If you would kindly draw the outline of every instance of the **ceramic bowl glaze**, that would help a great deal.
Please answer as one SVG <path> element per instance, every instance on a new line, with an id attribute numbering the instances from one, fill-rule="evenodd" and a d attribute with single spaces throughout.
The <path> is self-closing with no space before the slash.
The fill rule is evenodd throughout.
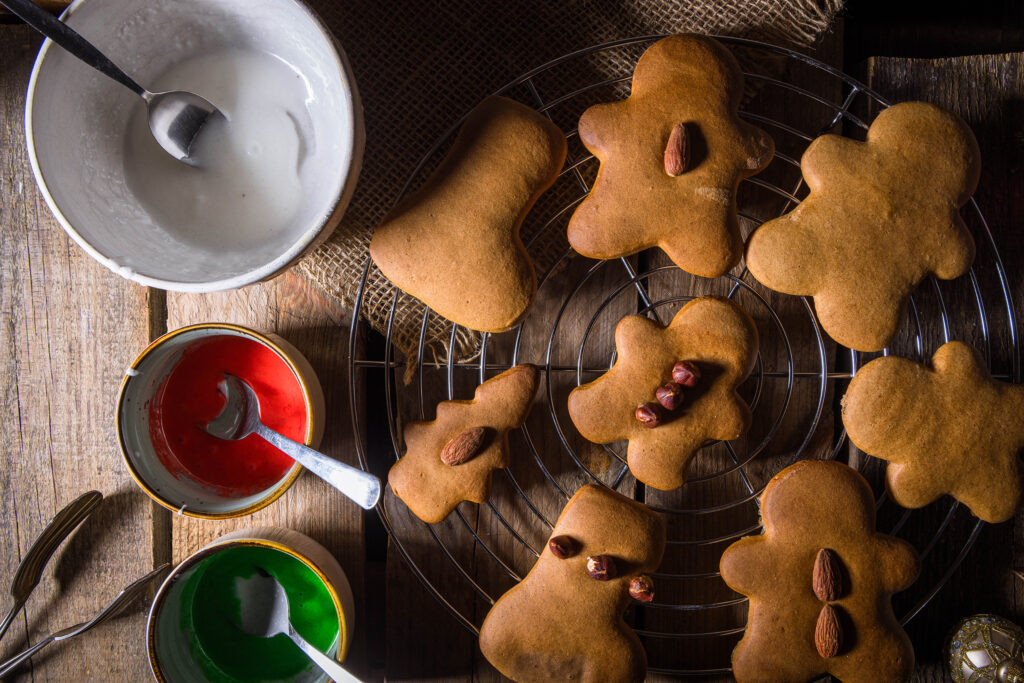
<path id="1" fill-rule="evenodd" d="M 317 594 L 323 598 L 315 606 L 327 625 L 333 629 L 333 617 L 337 617 L 337 635 L 326 651 L 338 661 L 343 661 L 351 641 L 354 618 L 354 601 L 346 575 L 334 557 L 322 546 L 308 537 L 293 530 L 275 527 L 264 527 L 233 532 L 210 543 L 181 562 L 158 589 L 150 610 L 147 625 L 147 647 L 151 669 L 157 681 L 164 683 L 201 683 L 213 680 L 231 680 L 226 676 L 211 675 L 209 653 L 213 651 L 208 642 L 204 650 L 202 639 L 204 624 L 195 624 L 202 613 L 194 608 L 195 597 L 201 594 L 203 581 L 209 580 L 209 568 L 226 559 L 225 552 L 234 552 L 284 554 L 276 564 L 298 560 L 308 571 L 302 570 L 305 576 L 316 584 Z M 288 677 L 261 677 L 269 682 L 320 683 L 328 678 L 311 663 L 305 670 Z M 221 614 L 213 612 L 214 620 L 226 619 L 220 628 L 230 631 L 238 614 Z M 261 650 L 259 642 L 250 641 L 258 657 Z M 293 608 L 292 621 L 297 620 Z M 228 606 L 227 611 L 240 609 Z M 212 628 L 218 624 L 205 624 Z M 295 597 L 289 592 L 290 601 Z"/>
<path id="2" fill-rule="evenodd" d="M 224 241 L 236 225 L 187 237 L 162 224 L 139 201 L 126 178 L 125 138 L 133 112 L 145 106 L 139 97 L 84 64 L 48 40 L 43 43 L 30 78 L 26 109 L 27 147 L 33 171 L 44 199 L 69 236 L 104 266 L 143 285 L 178 291 L 203 292 L 234 288 L 275 276 L 331 234 L 352 196 L 361 164 L 364 137 L 361 109 L 352 73 L 343 52 L 313 13 L 298 0 L 75 0 L 62 19 L 101 49 L 140 84 L 151 84 L 172 66 L 193 57 L 235 49 L 267 52 L 287 62 L 307 80 L 310 139 L 298 172 L 302 191 L 298 210 L 287 224 L 252 239 Z"/>
<path id="3" fill-rule="evenodd" d="M 162 336 L 145 349 L 126 371 L 118 396 L 115 416 L 118 441 L 124 461 L 137 484 L 158 503 L 180 514 L 207 519 L 219 519 L 243 516 L 265 507 L 282 495 L 298 476 L 303 468 L 296 462 L 274 485 L 254 494 L 242 497 L 222 496 L 187 478 L 172 474 L 157 455 L 150 436 L 150 404 L 157 390 L 188 347 L 197 342 L 221 335 L 235 335 L 255 341 L 269 348 L 290 367 L 302 391 L 306 410 L 305 444 L 315 449 L 320 443 L 324 427 L 325 404 L 321 385 L 309 362 L 294 346 L 276 335 L 261 333 L 244 327 L 222 323 L 209 323 L 185 327 Z"/>

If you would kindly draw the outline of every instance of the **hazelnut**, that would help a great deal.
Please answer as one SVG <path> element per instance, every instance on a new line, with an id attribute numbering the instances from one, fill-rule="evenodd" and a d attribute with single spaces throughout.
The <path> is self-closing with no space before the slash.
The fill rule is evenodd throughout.
<path id="1" fill-rule="evenodd" d="M 617 574 L 614 558 L 608 555 L 598 555 L 596 556 L 588 556 L 586 565 L 589 575 L 594 579 L 600 581 L 607 581 L 615 578 Z"/>
<path id="2" fill-rule="evenodd" d="M 575 540 L 571 536 L 562 535 L 553 537 L 549 540 L 548 547 L 552 554 L 559 559 L 566 559 L 576 554 L 578 550 Z"/>
<path id="3" fill-rule="evenodd" d="M 654 595 L 653 581 L 648 575 L 641 575 L 632 579 L 629 586 L 629 594 L 632 598 L 641 602 L 649 603 L 653 601 Z"/>
<path id="4" fill-rule="evenodd" d="M 646 427 L 653 428 L 660 425 L 664 416 L 664 410 L 660 404 L 655 402 L 648 402 L 636 408 L 635 415 L 636 420 Z"/>
<path id="5" fill-rule="evenodd" d="M 683 398 L 683 388 L 679 383 L 673 382 L 668 382 L 657 389 L 655 393 L 658 401 L 667 411 L 674 411 L 681 405 Z"/>
<path id="6" fill-rule="evenodd" d="M 672 376 L 674 381 L 684 387 L 693 387 L 701 380 L 701 373 L 699 368 L 695 362 L 686 360 L 682 360 L 675 363 L 672 369 Z"/>

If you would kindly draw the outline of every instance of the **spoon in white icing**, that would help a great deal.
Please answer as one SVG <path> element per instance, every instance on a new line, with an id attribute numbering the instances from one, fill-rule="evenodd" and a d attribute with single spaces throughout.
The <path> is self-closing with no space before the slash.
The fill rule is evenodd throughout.
<path id="1" fill-rule="evenodd" d="M 151 92 L 142 87 L 94 46 L 67 25 L 29 0 L 0 0 L 0 4 L 6 7 L 29 25 L 65 49 L 75 57 L 131 90 L 145 101 L 148 109 L 150 130 L 160 146 L 172 156 L 191 165 L 196 164 L 190 154 L 195 140 L 211 116 L 223 114 L 212 104 L 196 94 L 184 91 Z"/>

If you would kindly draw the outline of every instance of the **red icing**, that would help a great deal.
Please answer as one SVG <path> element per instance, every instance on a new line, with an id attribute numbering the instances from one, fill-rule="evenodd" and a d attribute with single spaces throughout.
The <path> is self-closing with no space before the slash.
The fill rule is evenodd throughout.
<path id="1" fill-rule="evenodd" d="M 297 441 L 305 442 L 306 410 L 301 386 L 289 365 L 267 346 L 250 338 L 227 334 L 202 340 L 189 346 L 155 393 L 149 408 L 150 435 L 155 451 L 166 468 L 177 477 L 186 477 L 223 496 L 240 497 L 264 491 L 283 477 L 295 461 L 254 434 L 239 441 L 221 440 L 206 433 L 202 427 L 220 413 L 227 401 L 217 388 L 225 373 L 233 374 L 251 385 L 259 399 L 262 421 L 269 427 Z"/>

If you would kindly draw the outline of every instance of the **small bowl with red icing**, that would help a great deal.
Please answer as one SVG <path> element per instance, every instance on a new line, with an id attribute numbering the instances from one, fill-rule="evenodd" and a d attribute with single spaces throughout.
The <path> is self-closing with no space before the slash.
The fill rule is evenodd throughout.
<path id="1" fill-rule="evenodd" d="M 127 370 L 118 397 L 116 413 L 118 441 L 127 467 L 138 485 L 161 505 L 185 515 L 203 518 L 228 518 L 246 515 L 266 506 L 285 492 L 302 470 L 296 462 L 255 434 L 237 441 L 222 440 L 207 433 L 204 427 L 224 409 L 226 399 L 219 386 L 227 373 L 247 381 L 259 399 L 261 420 L 270 428 L 316 449 L 323 433 L 325 407 L 322 389 L 312 367 L 299 351 L 281 337 L 222 322 L 187 326 L 162 336 L 145 349 Z"/>

